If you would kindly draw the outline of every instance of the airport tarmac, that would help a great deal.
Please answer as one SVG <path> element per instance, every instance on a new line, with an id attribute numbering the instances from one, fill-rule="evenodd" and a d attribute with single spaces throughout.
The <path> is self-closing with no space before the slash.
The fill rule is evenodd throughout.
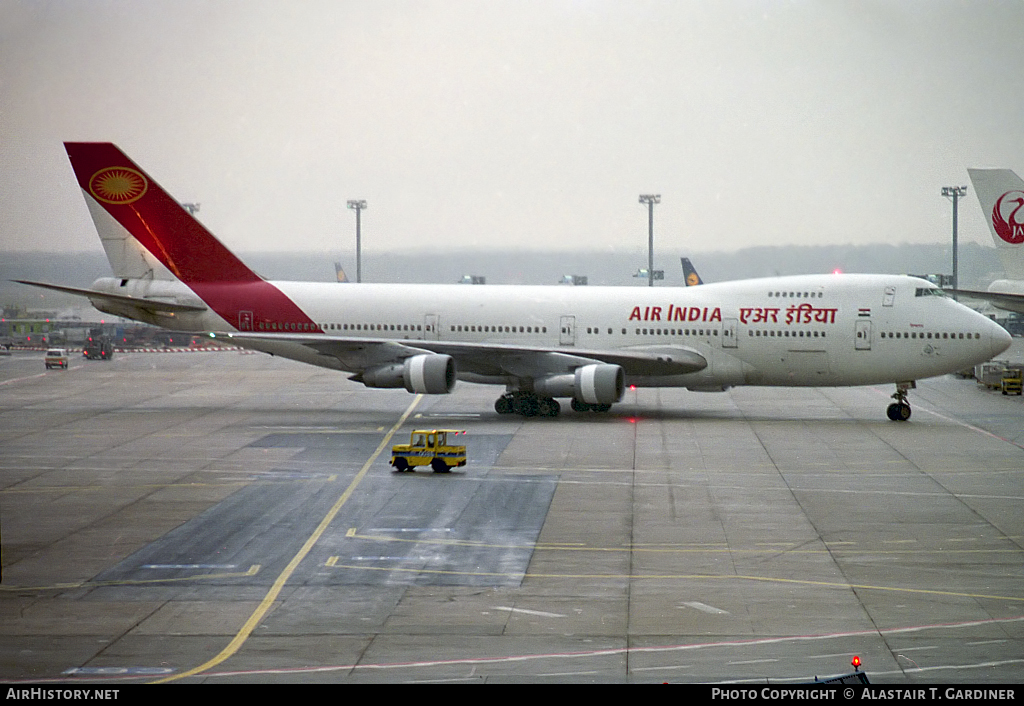
<path id="1" fill-rule="evenodd" d="M 339 374 L 263 355 L 234 352 L 118 355 L 111 362 L 73 359 L 69 371 L 44 371 L 41 351 L 0 357 L 0 680 L 42 682 L 575 682 L 800 683 L 848 672 L 856 654 L 873 683 L 1019 683 L 1024 661 L 1024 402 L 952 376 L 918 382 L 910 423 L 886 420 L 890 386 L 837 389 L 741 388 L 718 394 L 663 389 L 631 391 L 609 414 L 573 413 L 565 403 L 558 419 L 527 419 L 493 413 L 499 389 L 460 383 L 450 396 L 418 397 L 401 391 L 369 390 Z M 387 449 L 415 428 L 466 428 L 469 464 L 451 474 L 392 474 Z"/>

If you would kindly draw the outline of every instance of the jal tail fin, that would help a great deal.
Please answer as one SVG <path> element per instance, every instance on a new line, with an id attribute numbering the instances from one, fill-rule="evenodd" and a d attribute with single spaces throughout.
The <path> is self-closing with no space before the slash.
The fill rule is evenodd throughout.
<path id="1" fill-rule="evenodd" d="M 137 165 L 112 143 L 65 142 L 65 148 L 115 275 L 120 278 L 178 279 L 190 286 L 221 282 L 242 283 L 263 280 L 225 247 L 200 223 Z"/>
<path id="2" fill-rule="evenodd" d="M 681 262 L 686 286 L 694 286 L 703 284 L 702 280 L 689 259 L 689 258 L 682 257 Z"/>
<path id="3" fill-rule="evenodd" d="M 967 169 L 987 224 L 1008 278 L 1016 280 L 1024 279 L 1024 181 L 1010 169 Z"/>

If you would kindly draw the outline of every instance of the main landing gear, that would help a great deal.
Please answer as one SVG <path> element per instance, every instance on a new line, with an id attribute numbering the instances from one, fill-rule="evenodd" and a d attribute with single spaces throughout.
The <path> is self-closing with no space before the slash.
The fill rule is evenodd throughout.
<path id="1" fill-rule="evenodd" d="M 612 404 L 586 403 L 574 398 L 573 398 L 570 405 L 574 411 L 581 412 L 593 411 L 596 412 L 606 412 L 610 410 Z"/>
<path id="2" fill-rule="evenodd" d="M 912 411 L 908 401 L 907 390 L 916 388 L 916 381 L 896 383 L 896 391 L 891 397 L 897 401 L 888 406 L 887 411 L 888 418 L 893 421 L 905 421 L 909 420 Z"/>
<path id="3" fill-rule="evenodd" d="M 555 398 L 540 396 L 532 392 L 514 391 L 503 395 L 496 400 L 494 407 L 499 414 L 516 414 L 526 417 L 540 416 L 549 417 L 557 417 L 561 410 L 561 406 Z M 608 412 L 611 408 L 611 404 L 586 403 L 573 398 L 570 405 L 574 411 L 581 412 L 591 411 L 598 412 Z"/>
<path id="4" fill-rule="evenodd" d="M 560 404 L 552 397 L 542 397 L 530 392 L 516 391 L 506 393 L 497 399 L 495 403 L 495 410 L 500 414 L 516 414 L 526 417 L 540 416 L 551 417 L 557 417 L 561 410 Z"/>

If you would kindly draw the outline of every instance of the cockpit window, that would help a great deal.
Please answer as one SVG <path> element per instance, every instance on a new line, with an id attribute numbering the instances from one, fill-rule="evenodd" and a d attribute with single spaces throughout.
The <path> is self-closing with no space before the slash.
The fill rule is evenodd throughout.
<path id="1" fill-rule="evenodd" d="M 942 289 L 935 287 L 929 288 L 916 288 L 915 296 L 918 297 L 927 296 L 944 297 L 948 297 L 948 294 Z"/>

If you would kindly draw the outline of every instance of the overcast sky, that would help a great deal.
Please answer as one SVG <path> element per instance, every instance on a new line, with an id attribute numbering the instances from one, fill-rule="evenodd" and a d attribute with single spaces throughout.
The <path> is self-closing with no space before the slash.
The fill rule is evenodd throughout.
<path id="1" fill-rule="evenodd" d="M 952 212 L 941 186 L 969 184 L 965 167 L 1010 167 L 1024 174 L 1024 1 L 847 2 L 538 0 L 532 1 L 347 2 L 0 0 L 0 250 L 99 250 L 98 242 L 61 141 L 114 141 L 178 200 L 201 202 L 200 219 L 235 250 L 313 250 L 352 253 L 355 219 L 345 200 L 366 199 L 364 246 L 367 250 L 475 248 L 646 250 L 647 218 L 639 193 L 660 193 L 654 226 L 659 251 L 685 253 L 775 244 L 920 243 L 948 241 Z M 991 244 L 973 193 L 961 208 L 961 238 Z"/>

